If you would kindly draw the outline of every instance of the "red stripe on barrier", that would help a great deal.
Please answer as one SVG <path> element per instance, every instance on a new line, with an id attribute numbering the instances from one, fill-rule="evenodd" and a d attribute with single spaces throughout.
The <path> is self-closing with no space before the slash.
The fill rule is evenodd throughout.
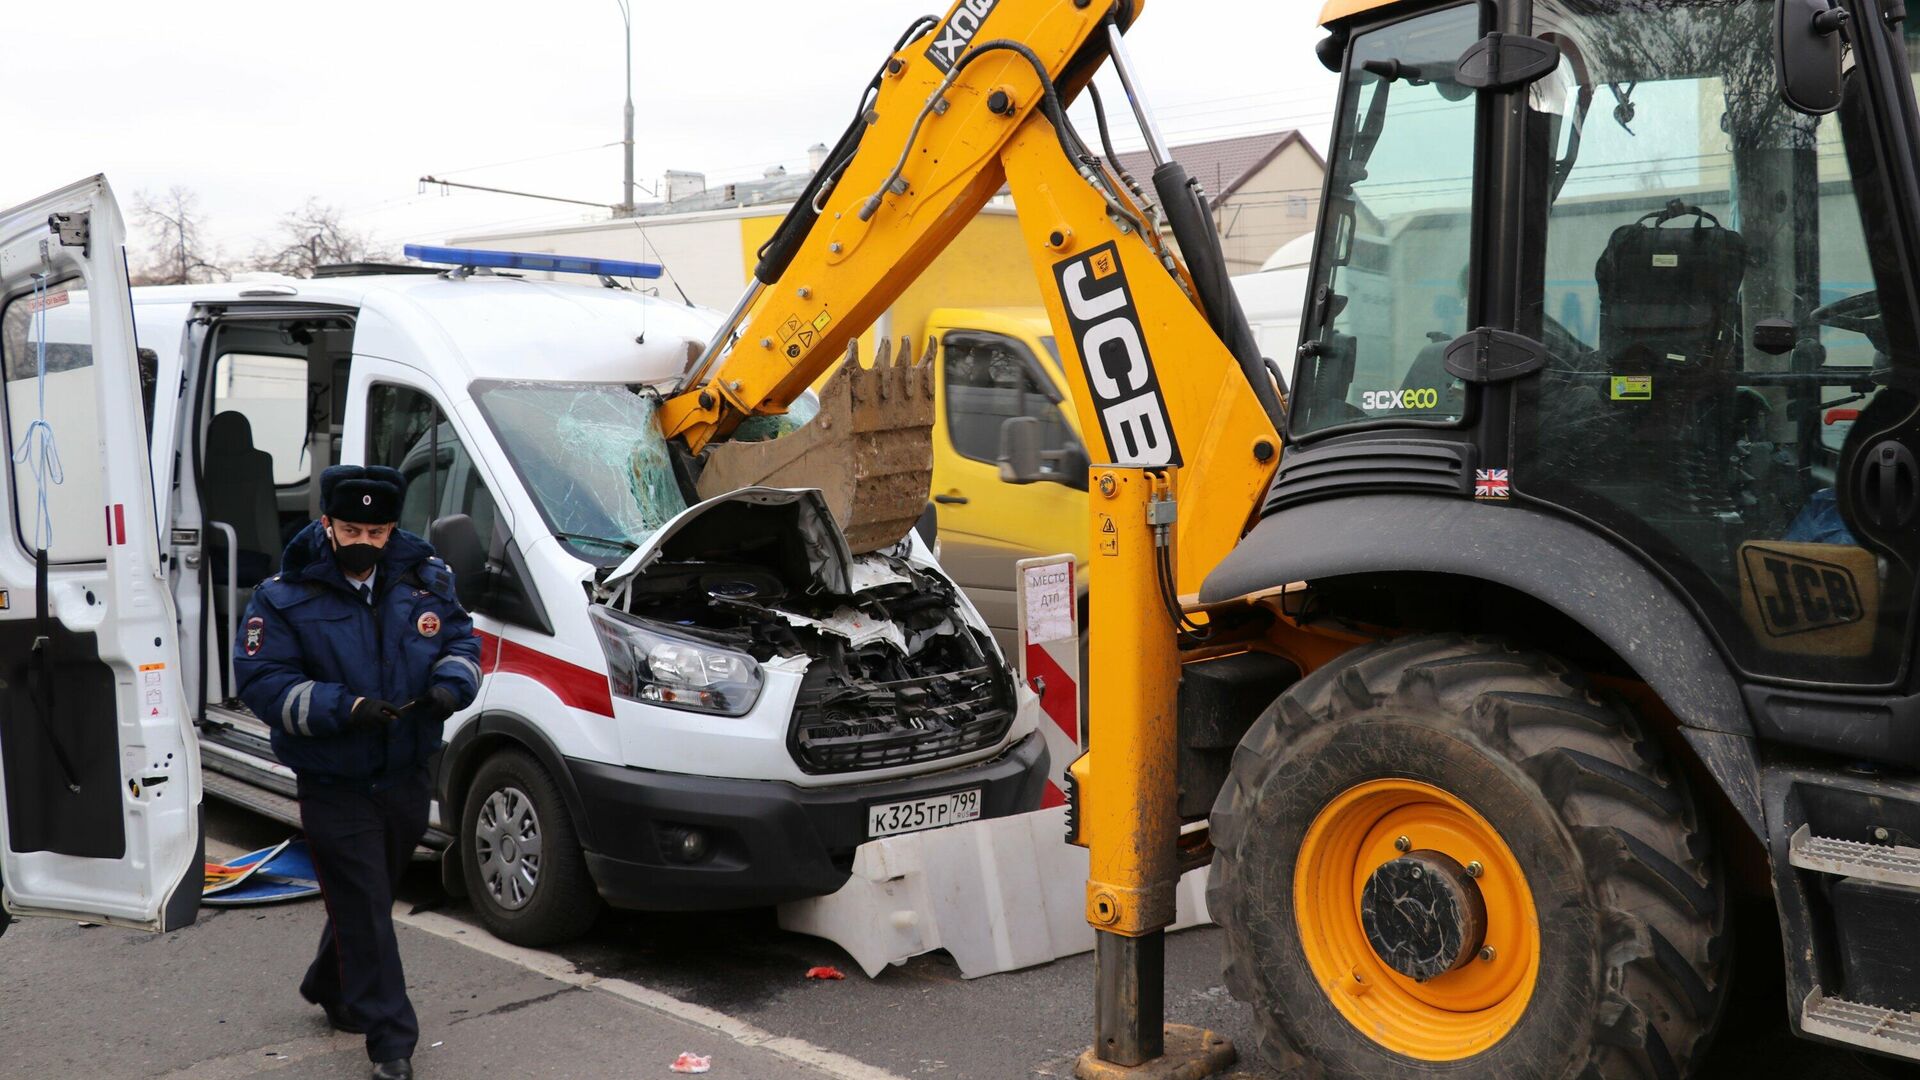
<path id="1" fill-rule="evenodd" d="M 1044 712 L 1077 745 L 1079 741 L 1077 710 L 1078 692 L 1076 682 L 1043 647 L 1031 644 L 1027 648 L 1027 675 L 1031 683 L 1037 677 L 1046 688 L 1040 694 L 1040 703 Z"/>
<path id="2" fill-rule="evenodd" d="M 114 543 L 121 546 L 126 544 L 126 534 L 124 504 L 114 504 L 112 508 L 113 518 L 113 527 Z"/>
<path id="3" fill-rule="evenodd" d="M 477 632 L 482 641 L 483 661 L 492 658 L 493 664 L 483 663 L 483 669 L 496 674 L 518 674 L 532 679 L 547 688 L 566 705 L 610 717 L 615 715 L 607 675 L 565 661 L 504 638 L 483 632 Z"/>
<path id="4" fill-rule="evenodd" d="M 1065 795 L 1056 784 L 1050 780 L 1046 782 L 1043 795 L 1042 808 L 1047 809 L 1059 806 L 1065 805 L 1066 801 Z"/>

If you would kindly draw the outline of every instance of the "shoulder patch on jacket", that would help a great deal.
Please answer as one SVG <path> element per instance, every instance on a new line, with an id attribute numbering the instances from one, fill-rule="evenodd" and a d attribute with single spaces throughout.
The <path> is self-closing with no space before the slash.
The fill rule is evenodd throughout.
<path id="1" fill-rule="evenodd" d="M 456 599 L 452 571 L 437 557 L 422 561 L 415 570 L 420 582 L 426 589 L 445 600 L 452 601 Z"/>

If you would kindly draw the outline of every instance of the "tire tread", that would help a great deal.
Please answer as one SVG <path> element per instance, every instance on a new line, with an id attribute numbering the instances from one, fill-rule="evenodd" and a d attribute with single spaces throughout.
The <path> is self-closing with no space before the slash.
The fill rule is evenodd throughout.
<path id="1" fill-rule="evenodd" d="M 1262 792 L 1287 763 L 1286 746 L 1316 727 L 1346 720 L 1385 703 L 1441 705 L 1491 749 L 1517 764 L 1561 815 L 1587 870 L 1589 891 L 1603 910 L 1605 948 L 1586 1060 L 1569 1074 L 1613 1080 L 1678 1080 L 1692 1071 L 1709 1041 L 1725 996 L 1725 903 L 1701 818 L 1679 775 L 1625 707 L 1592 695 L 1581 676 L 1553 657 L 1455 633 L 1412 636 L 1361 647 L 1307 676 L 1281 696 L 1248 731 L 1214 809 L 1215 858 L 1207 889 L 1209 907 L 1226 931 L 1227 985 L 1235 997 L 1256 1004 L 1263 1053 L 1275 1067 L 1297 1066 L 1304 1058 L 1278 1010 L 1259 1000 L 1265 991 L 1248 951 L 1257 946 L 1273 948 L 1284 931 L 1235 925 L 1237 912 L 1263 910 L 1237 864 Z M 1653 911 L 1621 898 L 1654 901 Z"/>

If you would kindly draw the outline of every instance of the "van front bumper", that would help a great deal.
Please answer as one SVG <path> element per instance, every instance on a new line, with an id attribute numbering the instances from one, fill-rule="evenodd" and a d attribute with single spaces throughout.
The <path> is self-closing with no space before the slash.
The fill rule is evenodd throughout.
<path id="1" fill-rule="evenodd" d="M 725 779 L 665 773 L 571 759 L 567 763 L 579 792 L 593 848 L 584 857 L 603 899 L 616 908 L 657 911 L 714 910 L 766 906 L 835 892 L 849 879 L 854 850 L 867 840 L 867 807 L 980 787 L 983 819 L 1038 810 L 1050 762 L 1043 736 L 1037 731 L 993 760 L 954 769 L 880 782 L 811 790 L 780 782 Z M 686 861 L 682 841 L 690 830 L 705 837 L 705 854 L 695 861 Z"/>

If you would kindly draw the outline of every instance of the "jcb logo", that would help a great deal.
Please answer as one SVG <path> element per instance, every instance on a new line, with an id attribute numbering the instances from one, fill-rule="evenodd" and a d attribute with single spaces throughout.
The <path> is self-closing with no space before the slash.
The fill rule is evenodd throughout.
<path id="1" fill-rule="evenodd" d="M 1858 583 L 1848 567 L 1750 544 L 1743 549 L 1749 586 L 1766 632 L 1775 638 L 1858 622 L 1864 615 Z"/>
<path id="2" fill-rule="evenodd" d="M 1363 392 L 1361 407 L 1367 411 L 1390 410 L 1423 410 L 1436 408 L 1438 404 L 1438 390 L 1431 388 L 1416 388 L 1414 389 L 1371 391 Z"/>
<path id="3" fill-rule="evenodd" d="M 961 0 L 946 23 L 941 26 L 925 55 L 943 73 L 949 72 L 963 54 L 978 32 L 981 25 L 1000 0 Z"/>
<path id="4" fill-rule="evenodd" d="M 1181 459 L 1158 382 L 1115 245 L 1111 242 L 1055 264 L 1055 275 L 1089 387 L 1100 416 L 1108 452 L 1105 461 L 1146 465 L 1181 464 Z"/>

